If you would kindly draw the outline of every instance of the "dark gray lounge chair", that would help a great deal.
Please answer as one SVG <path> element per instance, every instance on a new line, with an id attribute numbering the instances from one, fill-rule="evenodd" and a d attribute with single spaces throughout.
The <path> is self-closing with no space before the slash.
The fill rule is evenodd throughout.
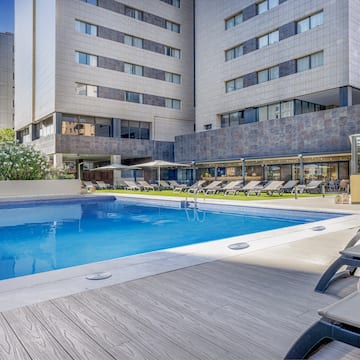
<path id="1" fill-rule="evenodd" d="M 337 279 L 346 277 L 353 276 L 357 268 L 360 267 L 360 245 L 355 245 L 360 239 L 360 228 L 357 233 L 353 237 L 342 251 L 340 251 L 340 255 L 329 267 L 323 274 L 315 288 L 315 292 L 316 291 L 324 293 L 330 284 L 330 283 Z M 343 271 L 338 272 L 343 265 L 348 267 Z"/>
<path id="2" fill-rule="evenodd" d="M 285 359 L 303 359 L 307 358 L 323 344 L 333 341 L 338 341 L 360 348 L 360 292 L 356 292 L 317 312 L 323 317 L 308 329 L 294 344 L 285 357 Z"/>

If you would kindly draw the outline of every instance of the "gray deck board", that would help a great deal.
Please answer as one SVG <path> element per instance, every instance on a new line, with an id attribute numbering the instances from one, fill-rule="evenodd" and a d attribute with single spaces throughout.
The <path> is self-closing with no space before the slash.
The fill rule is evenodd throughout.
<path id="1" fill-rule="evenodd" d="M 314 293 L 313 289 L 320 275 L 342 246 L 348 239 L 348 234 L 342 232 L 331 237 L 321 236 L 225 259 L 194 266 L 103 288 L 80 293 L 17 309 L 3 312 L 0 317 L 0 360 L 52 359 L 97 360 L 117 359 L 122 360 L 275 360 L 282 359 L 295 340 L 313 323 L 319 319 L 317 310 L 336 301 L 344 294 L 356 290 L 356 281 L 341 280 L 341 285 L 332 286 L 327 294 Z M 318 360 L 354 360 L 360 358 L 360 349 L 334 342 L 320 349 L 312 358 Z M 329 240 L 332 246 L 325 246 Z"/>

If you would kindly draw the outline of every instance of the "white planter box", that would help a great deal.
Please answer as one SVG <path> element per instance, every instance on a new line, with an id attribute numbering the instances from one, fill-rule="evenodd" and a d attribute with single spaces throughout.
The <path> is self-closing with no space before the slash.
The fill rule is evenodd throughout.
<path id="1" fill-rule="evenodd" d="M 63 179 L 59 180 L 16 180 L 0 181 L 0 197 L 26 196 L 29 197 L 37 196 L 58 195 L 67 195 L 71 196 L 76 195 L 80 195 L 81 191 L 81 184 L 80 180 L 76 179 Z"/>

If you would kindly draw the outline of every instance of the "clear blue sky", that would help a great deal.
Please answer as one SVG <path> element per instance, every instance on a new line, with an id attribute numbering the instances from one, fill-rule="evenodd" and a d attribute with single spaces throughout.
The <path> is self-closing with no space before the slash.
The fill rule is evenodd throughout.
<path id="1" fill-rule="evenodd" d="M 14 32 L 14 0 L 0 0 L 0 32 Z"/>

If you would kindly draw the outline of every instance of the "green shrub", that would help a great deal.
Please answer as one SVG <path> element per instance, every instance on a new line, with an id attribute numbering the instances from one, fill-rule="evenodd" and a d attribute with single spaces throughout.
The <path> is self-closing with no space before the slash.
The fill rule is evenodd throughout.
<path id="1" fill-rule="evenodd" d="M 0 144 L 0 180 L 38 180 L 45 179 L 49 171 L 49 166 L 46 157 L 39 151 L 28 145 L 20 144 L 14 141 L 2 141 Z"/>

